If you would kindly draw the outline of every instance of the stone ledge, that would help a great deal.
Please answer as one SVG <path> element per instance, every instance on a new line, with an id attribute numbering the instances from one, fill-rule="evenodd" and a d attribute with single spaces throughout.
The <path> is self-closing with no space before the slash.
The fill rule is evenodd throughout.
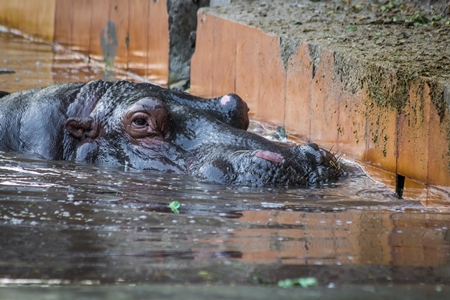
<path id="1" fill-rule="evenodd" d="M 328 3 L 305 1 L 288 2 L 282 1 L 239 1 L 225 7 L 204 8 L 198 13 L 197 43 L 191 66 L 191 93 L 203 96 L 215 96 L 231 92 L 239 94 L 249 104 L 252 117 L 276 125 L 284 125 L 289 133 L 306 141 L 312 141 L 364 163 L 375 166 L 394 174 L 398 174 L 413 180 L 436 186 L 450 186 L 450 64 L 443 64 L 450 56 L 450 27 L 446 23 L 424 26 L 408 24 L 406 19 L 391 26 L 379 25 L 380 21 L 385 22 L 382 14 L 370 11 L 358 19 L 359 10 L 352 6 L 337 8 L 328 5 L 339 5 L 339 1 Z"/>

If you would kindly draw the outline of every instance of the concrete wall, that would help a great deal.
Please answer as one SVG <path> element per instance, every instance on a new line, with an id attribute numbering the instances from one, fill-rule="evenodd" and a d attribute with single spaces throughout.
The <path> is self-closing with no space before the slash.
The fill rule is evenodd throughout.
<path id="1" fill-rule="evenodd" d="M 341 51 L 306 40 L 306 34 L 300 34 L 297 40 L 282 30 L 269 30 L 270 22 L 261 20 L 257 26 L 258 16 L 251 20 L 245 14 L 241 19 L 230 11 L 246 12 L 246 8 L 229 6 L 224 9 L 209 8 L 198 14 L 197 44 L 191 67 L 191 93 L 211 97 L 232 92 L 239 94 L 249 104 L 251 117 L 271 123 L 275 126 L 284 126 L 290 135 L 304 141 L 313 142 L 358 161 L 370 169 L 378 168 L 387 172 L 383 177 L 386 184 L 395 186 L 395 174 L 406 177 L 407 185 L 414 186 L 421 182 L 431 198 L 436 194 L 450 195 L 450 82 L 434 77 L 417 76 L 406 80 L 402 70 L 384 66 L 375 61 L 354 58 L 351 52 Z M 349 83 L 356 78 L 359 82 L 350 87 Z M 274 20 L 282 28 L 283 20 Z M 400 106 L 394 101 L 402 101 Z"/>
<path id="2" fill-rule="evenodd" d="M 189 80 L 190 68 L 190 60 L 194 50 L 195 43 L 196 15 L 198 8 L 209 4 L 209 0 L 194 1 L 156 0 L 49 0 L 38 1 L 32 0 L 0 0 L 0 24 L 20 30 L 26 34 L 59 44 L 96 60 L 105 62 L 107 68 L 120 68 L 134 73 L 162 85 L 168 85 L 175 82 Z"/>

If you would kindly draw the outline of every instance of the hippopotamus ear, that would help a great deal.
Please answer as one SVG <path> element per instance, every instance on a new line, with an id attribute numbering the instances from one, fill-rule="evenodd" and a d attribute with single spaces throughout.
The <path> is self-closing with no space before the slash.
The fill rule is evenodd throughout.
<path id="1" fill-rule="evenodd" d="M 81 139 L 87 139 L 85 138 L 95 139 L 99 134 L 99 128 L 98 123 L 94 121 L 93 117 L 86 117 L 84 118 L 70 118 L 66 120 L 65 127 L 69 134 L 76 138 Z"/>

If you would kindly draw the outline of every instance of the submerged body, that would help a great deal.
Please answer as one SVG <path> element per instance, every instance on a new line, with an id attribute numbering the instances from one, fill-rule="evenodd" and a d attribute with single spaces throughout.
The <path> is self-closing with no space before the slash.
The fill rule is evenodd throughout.
<path id="1" fill-rule="evenodd" d="M 273 185 L 284 186 L 313 186 L 340 176 L 342 171 L 334 156 L 314 144 L 295 146 L 281 145 L 246 131 L 249 123 L 247 105 L 239 96 L 232 94 L 210 99 L 199 98 L 182 92 L 173 91 L 148 83 L 94 81 L 89 83 L 71 83 L 30 90 L 3 96 L 0 100 L 0 150 L 36 154 L 50 160 L 73 160 L 81 162 L 121 165 L 137 169 L 188 174 L 202 180 L 224 184 L 259 186 Z"/>

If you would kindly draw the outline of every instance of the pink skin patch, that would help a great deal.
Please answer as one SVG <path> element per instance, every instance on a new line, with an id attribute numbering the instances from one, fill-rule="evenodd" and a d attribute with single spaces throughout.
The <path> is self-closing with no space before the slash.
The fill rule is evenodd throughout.
<path id="1" fill-rule="evenodd" d="M 268 160 L 274 162 L 278 163 L 282 161 L 284 159 L 282 155 L 269 151 L 259 150 L 255 155 L 256 157 Z"/>
<path id="2" fill-rule="evenodd" d="M 231 101 L 231 97 L 227 95 L 226 95 L 222 97 L 220 101 L 221 106 L 222 105 L 225 105 L 229 102 Z"/>

